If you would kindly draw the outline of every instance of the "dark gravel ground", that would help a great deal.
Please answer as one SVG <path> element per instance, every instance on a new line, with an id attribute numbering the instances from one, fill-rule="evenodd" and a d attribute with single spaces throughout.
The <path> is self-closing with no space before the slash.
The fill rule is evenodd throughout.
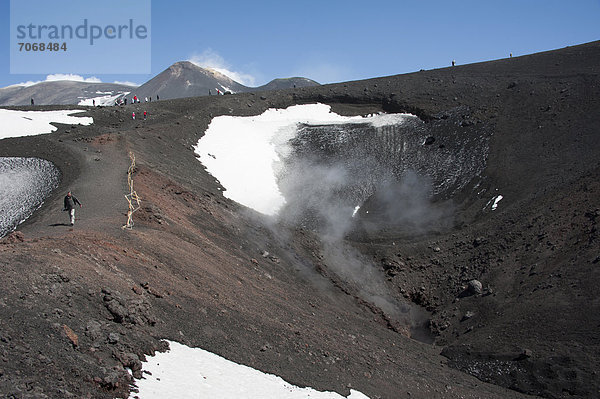
<path id="1" fill-rule="evenodd" d="M 550 398 L 592 398 L 600 395 L 598 326 L 600 318 L 597 290 L 600 260 L 597 224 L 600 213 L 600 112 L 600 41 L 541 54 L 363 81 L 281 91 L 163 101 L 117 108 L 85 108 L 96 123 L 88 127 L 60 125 L 58 132 L 42 136 L 1 140 L 0 156 L 35 156 L 49 160 L 60 168 L 64 179 L 42 208 L 0 244 L 0 395 L 18 398 L 127 397 L 130 387 L 127 366 L 139 377 L 143 357 L 163 348 L 161 337 L 203 348 L 299 384 L 347 394 L 352 387 L 374 398 L 517 398 L 535 395 Z M 318 235 L 309 230 L 272 226 L 260 216 L 223 197 L 218 183 L 199 166 L 192 149 L 214 115 L 256 115 L 268 108 L 315 102 L 329 103 L 336 112 L 354 116 L 376 111 L 411 112 L 425 121 L 427 135 L 436 141 L 427 147 L 432 159 L 440 159 L 440 150 L 458 154 L 470 145 L 480 145 L 485 134 L 485 170 L 462 188 L 437 195 L 432 205 L 452 209 L 447 219 L 418 232 L 388 221 L 380 211 L 376 195 L 365 203 L 354 229 L 344 241 L 374 262 L 392 296 L 418 305 L 428 312 L 433 345 L 410 339 L 403 328 L 357 295 L 358 287 L 341 278 L 329 267 Z M 136 153 L 135 188 L 142 198 L 142 208 L 135 215 L 136 227 L 125 231 L 128 151 Z M 62 197 L 69 188 L 83 203 L 75 228 L 63 226 Z M 465 295 L 464 289 L 473 278 L 483 283 L 481 293 Z M 130 120 L 131 112 L 149 111 L 148 121 Z M 493 212 L 488 201 L 500 193 L 504 197 Z"/>

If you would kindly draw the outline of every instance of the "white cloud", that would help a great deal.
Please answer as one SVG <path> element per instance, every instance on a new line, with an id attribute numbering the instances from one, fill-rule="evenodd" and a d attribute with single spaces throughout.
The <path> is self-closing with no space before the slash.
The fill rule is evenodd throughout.
<path id="1" fill-rule="evenodd" d="M 16 84 L 11 86 L 21 86 L 28 87 L 40 83 L 44 82 L 57 81 L 73 81 L 93 83 L 99 83 L 103 82 L 98 78 L 94 77 L 85 78 L 79 75 L 71 74 L 51 74 L 47 75 L 45 80 L 35 81 L 29 81 Z"/>
<path id="2" fill-rule="evenodd" d="M 11 85 L 4 87 L 5 88 L 15 87 L 20 86 L 27 87 L 43 82 L 41 81 L 26 81 L 28 82 L 23 82 Z"/>
<path id="3" fill-rule="evenodd" d="M 140 84 L 128 81 L 116 81 L 112 82 L 115 84 L 119 84 L 124 85 L 138 87 L 140 86 Z"/>
<path id="4" fill-rule="evenodd" d="M 52 74 L 46 76 L 46 81 L 62 81 L 66 80 L 69 81 L 73 81 L 93 83 L 101 83 L 101 80 L 95 77 L 83 78 L 82 76 L 73 74 Z"/>
<path id="5" fill-rule="evenodd" d="M 189 61 L 198 66 L 205 68 L 209 68 L 229 77 L 235 81 L 244 85 L 252 87 L 256 85 L 256 78 L 249 74 L 242 72 L 237 72 L 232 70 L 232 66 L 226 62 L 224 58 L 210 48 L 199 54 L 193 54 L 188 61 Z"/>

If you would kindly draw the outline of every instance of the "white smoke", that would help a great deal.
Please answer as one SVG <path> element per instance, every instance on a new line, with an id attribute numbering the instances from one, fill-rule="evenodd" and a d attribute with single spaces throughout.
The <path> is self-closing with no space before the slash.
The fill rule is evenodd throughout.
<path id="1" fill-rule="evenodd" d="M 419 308 L 407 302 L 389 287 L 380 265 L 376 265 L 350 244 L 349 235 L 367 226 L 372 234 L 383 226 L 394 229 L 401 228 L 404 233 L 421 232 L 431 228 L 442 214 L 431 203 L 432 186 L 430 180 L 410 171 L 409 159 L 426 157 L 421 151 L 423 138 L 415 128 L 420 128 L 420 121 L 414 116 L 400 114 L 344 117 L 331 113 L 328 106 L 315 104 L 291 107 L 285 110 L 268 110 L 260 116 L 241 118 L 223 116 L 213 119 L 204 137 L 199 141 L 196 151 L 209 172 L 214 173 L 224 187 L 226 196 L 274 217 L 279 225 L 295 228 L 300 227 L 314 231 L 320 238 L 323 258 L 327 271 L 333 273 L 359 297 L 377 307 L 388 317 L 407 327 L 414 327 L 423 320 Z M 253 205 L 257 201 L 270 206 L 264 208 Z M 280 231 L 274 231 L 278 237 L 284 236 Z M 418 157 L 410 158 L 416 152 Z M 271 206 L 274 199 L 277 206 Z"/>
<path id="2" fill-rule="evenodd" d="M 233 68 L 223 57 L 213 50 L 209 48 L 199 54 L 193 54 L 188 61 L 200 67 L 205 68 L 212 69 L 228 77 L 233 80 L 246 86 L 254 87 L 256 84 L 256 78 L 250 74 L 238 71 L 234 71 Z"/>

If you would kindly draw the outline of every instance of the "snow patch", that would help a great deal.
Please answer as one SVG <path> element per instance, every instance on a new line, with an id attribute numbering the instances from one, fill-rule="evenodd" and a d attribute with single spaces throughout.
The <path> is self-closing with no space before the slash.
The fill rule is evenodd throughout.
<path id="1" fill-rule="evenodd" d="M 492 211 L 496 210 L 498 206 L 499 201 L 503 199 L 503 197 L 502 195 L 498 195 L 497 198 L 496 196 L 491 207 Z"/>
<path id="2" fill-rule="evenodd" d="M 0 139 L 12 137 L 20 137 L 50 133 L 58 129 L 50 123 L 72 124 L 89 125 L 93 123 L 93 118 L 89 117 L 78 117 L 70 115 L 83 112 L 78 110 L 40 111 L 20 111 L 0 109 Z"/>
<path id="3" fill-rule="evenodd" d="M 233 94 L 237 93 L 228 87 L 221 84 L 220 85 L 224 92 L 228 92 L 227 91 L 231 93 L 232 94 Z"/>
<path id="4" fill-rule="evenodd" d="M 97 94 L 107 94 L 107 95 L 84 99 L 77 104 L 83 106 L 93 106 L 95 101 L 95 106 L 113 106 L 119 97 L 128 95 L 131 92 L 120 92 L 114 95 L 113 92 L 97 92 Z"/>
<path id="5" fill-rule="evenodd" d="M 276 215 L 286 202 L 277 185 L 277 173 L 281 166 L 282 160 L 291 150 L 288 141 L 296 136 L 298 124 L 334 124 L 369 123 L 376 127 L 398 124 L 413 116 L 408 114 L 375 114 L 364 117 L 360 116 L 348 117 L 332 113 L 329 105 L 319 103 L 293 106 L 284 109 L 268 109 L 261 115 L 249 117 L 219 116 L 212 120 L 203 136 L 195 147 L 195 151 L 200 161 L 206 168 L 221 184 L 225 188 L 224 196 L 266 215 Z"/>
<path id="6" fill-rule="evenodd" d="M 237 399 L 242 398 L 281 399 L 303 399 L 307 398 L 322 399 L 341 399 L 346 397 L 334 392 L 322 392 L 309 388 L 301 388 L 291 384 L 277 376 L 265 373 L 247 366 L 238 364 L 212 353 L 199 348 L 191 348 L 176 342 L 168 341 L 171 349 L 164 353 L 157 352 L 154 357 L 147 356 L 143 369 L 152 373 L 144 378 L 136 381 L 139 392 L 130 394 L 130 398 L 151 399 L 176 398 L 180 399 L 205 398 Z M 348 399 L 370 399 L 358 391 L 351 390 Z"/>

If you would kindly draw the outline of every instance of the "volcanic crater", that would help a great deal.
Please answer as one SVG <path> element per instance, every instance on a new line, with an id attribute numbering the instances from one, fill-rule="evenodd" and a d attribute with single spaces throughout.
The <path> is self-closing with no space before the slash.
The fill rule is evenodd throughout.
<path id="1" fill-rule="evenodd" d="M 53 134 L 1 140 L 1 157 L 37 157 L 54 163 L 63 178 L 41 208 L 0 242 L 0 394 L 14 398 L 71 397 L 115 398 L 135 395 L 134 378 L 143 377 L 142 360 L 166 347 L 163 338 L 206 349 L 223 357 L 279 376 L 294 384 L 347 394 L 354 388 L 373 398 L 593 398 L 600 392 L 599 302 L 596 294 L 600 271 L 597 221 L 600 217 L 600 78 L 600 41 L 549 52 L 482 63 L 346 83 L 257 93 L 189 98 L 105 108 L 83 108 L 95 121 L 90 126 L 60 125 Z M 375 128 L 363 125 L 301 125 L 279 181 L 288 201 L 280 219 L 269 218 L 226 197 L 221 183 L 200 164 L 193 150 L 215 116 L 258 116 L 267 110 L 314 103 L 328 104 L 339 115 L 356 116 L 383 112 L 414 114 L 402 125 Z M 130 153 L 135 154 L 134 187 L 142 202 L 131 229 L 122 228 L 126 221 Z M 344 166 L 347 179 L 332 192 L 308 166 Z M 83 204 L 74 227 L 63 226 L 62 197 L 71 189 Z M 349 221 L 339 228 L 310 202 L 319 196 L 328 198 L 329 210 L 342 208 Z M 131 112 L 148 112 L 148 120 L 131 120 Z"/>

